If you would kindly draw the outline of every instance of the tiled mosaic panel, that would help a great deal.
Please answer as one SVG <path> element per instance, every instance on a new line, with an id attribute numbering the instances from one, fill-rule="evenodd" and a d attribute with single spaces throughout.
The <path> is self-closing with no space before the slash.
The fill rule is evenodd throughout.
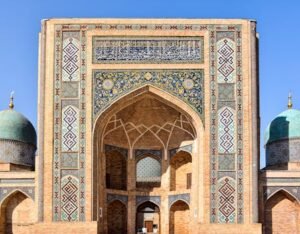
<path id="1" fill-rule="evenodd" d="M 266 186 L 262 189 L 264 190 L 263 194 L 264 198 L 264 202 L 265 202 L 275 194 L 280 191 L 282 191 L 286 192 L 291 195 L 295 198 L 296 198 L 296 200 L 300 201 L 300 187 L 298 186 Z M 285 182 L 294 182 L 294 179 L 296 178 L 287 178 L 287 181 Z M 282 182 L 284 183 L 283 180 Z"/>
<path id="2" fill-rule="evenodd" d="M 154 37 L 148 38 L 142 37 L 138 38 L 124 37 L 115 37 L 111 38 L 103 37 L 93 37 L 93 63 L 203 63 L 203 37 Z"/>
<path id="3" fill-rule="evenodd" d="M 211 80 L 211 90 L 212 94 L 211 99 L 212 106 L 211 111 L 211 119 L 212 123 L 211 132 L 212 136 L 211 141 L 211 222 L 216 223 L 243 223 L 243 171 L 242 128 L 242 91 L 241 68 L 241 35 L 239 27 L 231 31 L 224 30 L 221 26 L 215 31 L 211 33 L 210 42 L 212 57 L 211 64 L 217 64 L 217 66 L 212 66 L 210 70 Z M 233 197 L 235 202 L 225 200 Z M 225 196 L 226 192 L 230 191 L 230 195 Z"/>
<path id="4" fill-rule="evenodd" d="M 218 160 L 218 169 L 224 171 L 231 171 L 235 170 L 235 161 L 236 163 L 235 158 L 237 157 L 233 154 L 220 154 Z"/>
<path id="5" fill-rule="evenodd" d="M 136 169 L 137 176 L 136 181 L 139 182 L 160 182 L 161 176 L 161 163 L 157 160 L 151 157 L 145 157 L 137 162 Z"/>
<path id="6" fill-rule="evenodd" d="M 203 114 L 203 70 L 113 70 L 115 71 L 107 70 L 95 70 L 93 75 L 94 77 L 94 116 L 97 116 L 98 113 L 109 106 L 113 101 L 131 91 L 148 84 L 155 86 L 164 90 L 183 100 L 196 110 L 202 118 Z"/>
<path id="7" fill-rule="evenodd" d="M 136 159 L 138 159 L 144 156 L 148 155 L 152 155 L 157 157 L 161 159 L 162 159 L 162 152 L 161 150 L 157 150 L 141 149 L 136 149 L 134 154 Z"/>
<path id="8" fill-rule="evenodd" d="M 62 196 L 61 205 L 62 209 L 61 214 L 61 220 L 64 221 L 74 221 L 79 219 L 79 204 L 78 206 L 79 199 L 78 195 L 79 185 L 78 179 L 72 176 L 68 175 L 68 176 L 63 177 L 61 183 L 61 198 Z"/>
<path id="9" fill-rule="evenodd" d="M 274 142 L 267 144 L 266 149 L 266 162 L 267 166 L 268 166 L 285 163 L 290 162 L 299 162 L 300 156 L 299 154 L 300 150 L 300 139 L 296 139 L 283 140 Z"/>
<path id="10" fill-rule="evenodd" d="M 69 105 L 69 106 L 64 107 L 62 110 L 62 121 L 63 119 L 62 126 L 62 151 L 78 151 L 79 143 L 79 109 L 74 106 Z"/>
<path id="11" fill-rule="evenodd" d="M 188 204 L 190 204 L 190 194 L 188 193 L 184 193 L 186 194 L 181 194 L 169 195 L 168 198 L 169 209 L 170 209 L 172 205 L 176 202 L 180 200 L 184 201 Z"/>
<path id="12" fill-rule="evenodd" d="M 136 205 L 138 206 L 145 202 L 149 201 L 152 202 L 158 206 L 160 206 L 161 202 L 161 197 L 159 196 L 136 196 Z"/>
<path id="13" fill-rule="evenodd" d="M 83 221 L 85 218 L 85 154 L 85 108 L 84 104 L 85 100 L 85 55 L 85 44 L 86 42 L 84 30 L 68 31 L 63 31 L 62 25 L 57 25 L 55 29 L 55 73 L 54 114 L 54 147 L 53 170 L 53 221 Z"/>
<path id="14" fill-rule="evenodd" d="M 61 168 L 66 169 L 78 169 L 79 163 L 78 153 L 62 153 L 61 158 Z"/>
<path id="15" fill-rule="evenodd" d="M 236 77 L 235 46 L 234 38 L 234 34 L 233 34 L 229 32 L 218 32 L 217 35 L 217 63 L 218 67 L 217 71 L 218 77 L 218 82 L 221 83 L 225 83 L 229 82 L 230 83 L 235 82 Z"/>
<path id="16" fill-rule="evenodd" d="M 236 187 L 235 183 L 233 179 L 227 177 L 219 181 L 218 186 L 218 206 L 219 211 L 218 216 L 218 221 L 221 223 L 235 223 L 236 211 L 236 194 L 235 187 Z"/>
<path id="17" fill-rule="evenodd" d="M 29 197 L 34 200 L 35 198 L 35 187 L 33 186 L 27 187 L 19 186 L 15 186 L 13 187 L 0 187 L 0 203 L 2 203 L 5 198 L 16 191 L 19 191 L 23 193 Z"/>
<path id="18" fill-rule="evenodd" d="M 80 45 L 79 36 L 77 32 L 65 32 L 63 33 L 63 37 L 62 68 L 62 80 L 65 81 L 78 81 L 80 77 Z"/>
<path id="19" fill-rule="evenodd" d="M 218 111 L 218 120 L 219 118 L 218 125 L 218 134 L 219 138 L 218 145 L 218 149 L 219 153 L 234 153 L 235 149 L 235 116 L 234 112 L 231 108 L 225 107 Z"/>

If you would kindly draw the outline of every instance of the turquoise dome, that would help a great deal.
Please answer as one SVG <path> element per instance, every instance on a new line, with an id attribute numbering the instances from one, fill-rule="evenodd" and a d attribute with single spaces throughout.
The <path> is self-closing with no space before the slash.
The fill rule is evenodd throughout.
<path id="1" fill-rule="evenodd" d="M 300 111 L 295 109 L 289 109 L 279 114 L 268 126 L 265 132 L 264 141 L 265 145 L 278 140 L 288 139 L 295 138 L 300 138 Z"/>
<path id="2" fill-rule="evenodd" d="M 30 121 L 21 114 L 12 109 L 10 109 L 6 110 L 0 111 L 0 139 L 9 140 L 13 140 L 31 144 L 35 146 L 36 146 L 36 132 L 33 126 Z"/>

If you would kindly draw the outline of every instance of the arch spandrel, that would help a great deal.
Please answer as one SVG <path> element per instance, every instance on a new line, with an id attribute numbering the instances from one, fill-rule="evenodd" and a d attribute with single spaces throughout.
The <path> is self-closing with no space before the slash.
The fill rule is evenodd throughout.
<path id="1" fill-rule="evenodd" d="M 93 70 L 93 110 L 94 120 L 96 120 L 98 116 L 114 102 L 134 91 L 145 86 L 152 86 L 162 90 L 180 99 L 192 107 L 200 116 L 203 121 L 204 113 L 203 103 L 204 95 L 204 73 L 203 69 L 199 69 L 195 70 L 191 69 L 183 70 L 175 70 L 120 70 L 116 71 L 106 70 Z"/>

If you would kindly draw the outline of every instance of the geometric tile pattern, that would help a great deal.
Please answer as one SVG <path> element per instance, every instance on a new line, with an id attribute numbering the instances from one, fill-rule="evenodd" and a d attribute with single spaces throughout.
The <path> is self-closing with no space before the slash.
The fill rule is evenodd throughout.
<path id="1" fill-rule="evenodd" d="M 85 130 L 85 100 L 86 54 L 85 50 L 86 46 L 86 32 L 84 28 L 77 28 L 73 30 L 65 30 L 65 27 L 61 25 L 55 25 L 55 37 L 54 90 L 54 132 L 53 177 L 53 221 L 85 221 Z"/>
<path id="2" fill-rule="evenodd" d="M 231 171 L 235 170 L 235 157 L 237 157 L 233 154 L 221 154 L 219 155 L 218 164 L 218 169 L 224 171 Z"/>
<path id="3" fill-rule="evenodd" d="M 219 206 L 218 219 L 219 223 L 234 223 L 235 221 L 236 212 L 235 189 L 235 185 L 234 181 L 230 178 L 227 177 L 218 182 L 219 187 L 218 192 Z"/>
<path id="4" fill-rule="evenodd" d="M 79 207 L 78 202 L 79 201 L 78 196 L 78 185 L 79 187 L 78 179 L 74 177 L 69 175 L 62 178 L 61 187 L 61 193 L 62 201 L 61 206 L 62 210 L 61 215 L 61 220 L 64 221 L 74 221 L 78 220 L 79 211 Z"/>
<path id="5" fill-rule="evenodd" d="M 149 38 L 119 37 L 114 38 L 100 37 L 93 37 L 93 63 L 199 63 L 203 62 L 203 37 L 153 37 Z"/>
<path id="6" fill-rule="evenodd" d="M 243 132 L 242 93 L 242 85 L 241 36 L 241 26 L 237 24 L 234 28 L 230 28 L 223 26 L 212 27 L 210 35 L 210 40 L 211 64 L 216 64 L 216 66 L 211 66 L 210 70 L 211 84 L 211 93 L 215 94 L 210 97 L 211 103 L 210 116 L 212 125 L 211 128 L 211 141 L 210 145 L 211 151 L 211 175 L 211 209 L 210 218 L 212 223 L 233 223 L 231 222 L 243 223 L 243 150 L 242 139 Z"/>
<path id="7" fill-rule="evenodd" d="M 139 182 L 160 182 L 161 178 L 161 163 L 157 160 L 149 156 L 148 156 L 144 158 L 143 158 L 137 162 L 136 169 L 136 181 Z"/>
<path id="8" fill-rule="evenodd" d="M 190 104 L 190 105 L 203 118 L 203 78 L 204 76 L 202 68 L 198 70 L 112 70 L 94 70 L 94 114 L 96 118 L 98 113 L 109 106 L 113 101 L 131 91 L 148 84 L 155 86 L 169 93 Z M 183 84 L 185 80 L 190 81 L 192 87 L 185 88 Z"/>
<path id="9" fill-rule="evenodd" d="M 157 156 L 155 157 L 161 159 L 162 157 L 162 151 L 160 150 L 156 150 L 140 149 L 136 149 L 134 154 L 137 161 L 140 157 L 141 158 L 145 156 L 150 155 Z"/>
<path id="10" fill-rule="evenodd" d="M 65 81 L 77 81 L 79 80 L 80 72 L 80 44 L 78 40 L 73 37 L 69 37 L 63 40 L 63 49 L 62 58 L 63 56 L 62 63 L 62 80 Z"/>
<path id="11" fill-rule="evenodd" d="M 230 83 L 235 82 L 235 55 L 234 51 L 235 45 L 234 41 L 233 41 L 228 38 L 225 38 L 217 42 L 217 46 L 218 74 L 218 82 L 221 83 L 225 83 L 229 82 Z"/>
<path id="12" fill-rule="evenodd" d="M 78 151 L 79 133 L 79 110 L 74 106 L 69 105 L 69 106 L 64 107 L 62 111 L 62 121 L 63 119 L 62 128 L 62 138 L 63 136 L 62 143 L 62 150 L 66 152 L 67 151 Z"/>
<path id="13" fill-rule="evenodd" d="M 61 168 L 66 169 L 78 169 L 78 153 L 62 153 L 61 158 Z"/>
<path id="14" fill-rule="evenodd" d="M 235 139 L 235 124 L 234 113 L 232 109 L 227 107 L 224 107 L 218 111 L 219 113 L 219 129 L 218 133 L 219 137 L 219 147 L 218 149 L 219 153 L 234 153 Z"/>

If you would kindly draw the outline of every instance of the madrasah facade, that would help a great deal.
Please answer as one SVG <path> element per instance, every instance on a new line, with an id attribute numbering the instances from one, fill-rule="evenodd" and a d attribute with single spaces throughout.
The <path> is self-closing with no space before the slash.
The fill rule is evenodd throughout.
<path id="1" fill-rule="evenodd" d="M 255 21 L 238 19 L 52 19 L 42 21 L 39 44 L 38 110 L 37 132 L 29 120 L 17 111 L 12 98 L 8 109 L 0 111 L 0 233 L 87 233 L 112 234 L 155 233 L 165 234 L 210 233 L 300 233 L 299 199 L 300 192 L 300 111 L 292 108 L 291 97 L 287 109 L 274 118 L 266 130 L 264 143 L 266 150 L 266 168 L 260 169 L 259 139 L 260 127 L 258 63 L 258 38 Z"/>

